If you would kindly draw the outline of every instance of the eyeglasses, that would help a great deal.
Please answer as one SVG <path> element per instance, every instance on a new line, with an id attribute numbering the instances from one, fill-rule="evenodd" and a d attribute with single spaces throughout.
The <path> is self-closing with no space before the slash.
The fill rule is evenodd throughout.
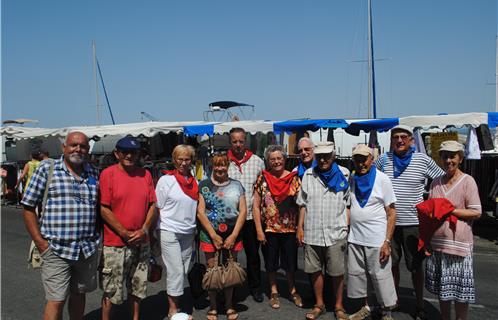
<path id="1" fill-rule="evenodd" d="M 400 139 L 404 141 L 408 140 L 410 137 L 411 136 L 404 134 L 400 134 L 402 135 L 393 135 L 391 138 L 392 140 L 397 141 Z"/>

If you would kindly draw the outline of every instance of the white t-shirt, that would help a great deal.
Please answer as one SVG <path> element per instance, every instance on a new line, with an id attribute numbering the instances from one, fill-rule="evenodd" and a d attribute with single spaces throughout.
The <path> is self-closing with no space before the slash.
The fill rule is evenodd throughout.
<path id="1" fill-rule="evenodd" d="M 159 222 L 156 228 L 157 229 L 183 234 L 191 234 L 195 232 L 196 224 L 196 216 L 197 202 L 183 192 L 175 177 L 172 175 L 164 175 L 159 180 L 156 187 L 157 205 L 160 211 L 159 218 Z"/>
<path id="2" fill-rule="evenodd" d="M 359 205 L 354 192 L 355 188 L 353 179 L 351 179 L 351 201 L 350 224 L 350 229 L 348 241 L 355 244 L 372 247 L 381 247 L 386 238 L 387 218 L 386 207 L 396 202 L 396 197 L 394 193 L 391 181 L 387 176 L 379 170 L 377 170 L 373 189 L 367 203 L 363 208 Z"/>

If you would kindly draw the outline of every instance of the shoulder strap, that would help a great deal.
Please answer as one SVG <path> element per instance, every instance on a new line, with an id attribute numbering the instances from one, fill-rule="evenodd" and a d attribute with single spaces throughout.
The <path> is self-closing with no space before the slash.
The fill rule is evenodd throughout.
<path id="1" fill-rule="evenodd" d="M 42 204 L 42 209 L 40 213 L 39 214 L 39 219 L 41 219 L 43 217 L 47 200 L 49 187 L 52 181 L 53 176 L 54 164 L 54 160 L 52 159 L 48 159 L 50 165 L 49 168 L 49 173 L 47 178 L 47 182 L 46 182 L 44 194 Z"/>

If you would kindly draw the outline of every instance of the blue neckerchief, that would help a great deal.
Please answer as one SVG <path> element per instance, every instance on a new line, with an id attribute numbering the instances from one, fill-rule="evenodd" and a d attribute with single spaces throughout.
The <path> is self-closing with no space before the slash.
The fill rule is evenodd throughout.
<path id="1" fill-rule="evenodd" d="M 400 157 L 393 152 L 393 174 L 394 178 L 396 178 L 402 174 L 408 166 L 412 158 L 413 152 L 415 151 L 415 147 L 414 146 L 410 146 L 408 150 L 404 155 Z"/>
<path id="2" fill-rule="evenodd" d="M 370 170 L 367 174 L 360 176 L 354 173 L 353 177 L 355 184 L 355 195 L 359 205 L 362 209 L 366 205 L 373 189 L 374 184 L 376 176 L 376 169 L 373 165 Z"/>
<path id="3" fill-rule="evenodd" d="M 314 171 L 327 186 L 335 192 L 345 191 L 349 186 L 348 181 L 343 174 L 336 163 L 333 163 L 331 167 L 328 171 L 324 172 L 318 171 L 317 167 L 314 167 Z"/>
<path id="4" fill-rule="evenodd" d="M 310 167 L 308 167 L 307 167 L 301 162 L 303 161 L 299 161 L 298 167 L 297 169 L 299 178 L 302 178 L 306 170 L 310 168 L 311 167 L 314 168 L 316 167 L 317 163 L 315 159 L 314 158 Z"/>

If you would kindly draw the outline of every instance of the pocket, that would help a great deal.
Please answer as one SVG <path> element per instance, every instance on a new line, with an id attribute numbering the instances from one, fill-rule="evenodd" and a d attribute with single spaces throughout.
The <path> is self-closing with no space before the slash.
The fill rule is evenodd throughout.
<path id="1" fill-rule="evenodd" d="M 50 250 L 50 246 L 48 246 L 47 249 L 46 249 L 42 252 L 40 253 L 40 257 L 44 258 L 48 253 Z"/>

